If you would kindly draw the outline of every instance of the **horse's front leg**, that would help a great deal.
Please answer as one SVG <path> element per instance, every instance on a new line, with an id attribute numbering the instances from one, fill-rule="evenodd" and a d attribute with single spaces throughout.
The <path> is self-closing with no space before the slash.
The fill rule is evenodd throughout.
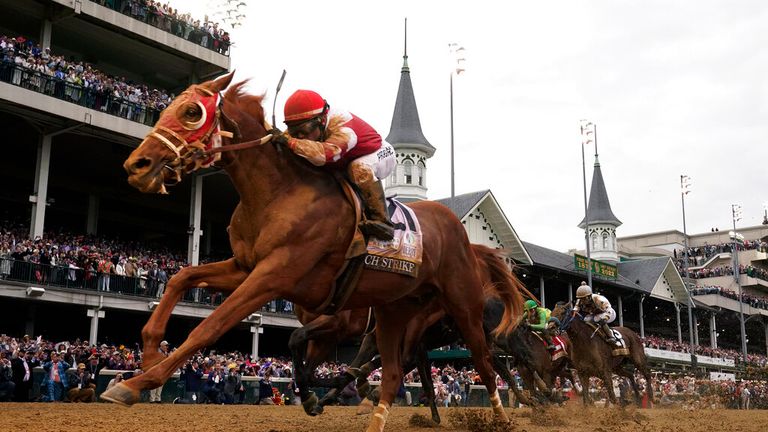
<path id="1" fill-rule="evenodd" d="M 357 380 L 362 383 L 369 384 L 367 379 L 372 369 L 371 360 L 378 354 L 378 350 L 375 339 L 375 333 L 371 333 L 364 337 L 357 355 L 351 363 L 344 374 L 336 378 L 333 388 L 320 400 L 315 408 L 316 413 L 323 413 L 323 407 L 335 400 L 339 393 L 350 383 Z M 362 398 L 366 398 L 371 388 L 360 383 L 358 387 L 358 395 Z"/>
<path id="2" fill-rule="evenodd" d="M 164 294 L 142 330 L 143 347 L 142 362 L 142 369 L 146 371 L 158 363 L 164 358 L 159 352 L 159 345 L 164 337 L 167 324 L 174 308 L 186 291 L 193 288 L 206 288 L 216 291 L 228 293 L 232 292 L 244 281 L 248 274 L 239 268 L 233 258 L 225 261 L 184 268 L 169 280 Z"/>
<path id="3" fill-rule="evenodd" d="M 375 308 L 376 326 L 376 336 L 382 363 L 382 382 L 380 388 L 380 395 L 379 404 L 374 408 L 367 432 L 383 432 L 391 405 L 402 382 L 402 368 L 401 364 L 402 344 L 405 334 L 404 324 L 416 313 L 415 305 L 402 302 L 397 302 Z"/>
<path id="4" fill-rule="evenodd" d="M 288 255 L 289 251 L 284 249 L 278 249 L 262 260 L 253 271 L 231 295 L 190 333 L 186 341 L 169 356 L 144 373 L 113 387 L 101 395 L 102 399 L 128 406 L 138 402 L 141 391 L 156 388 L 163 385 L 167 379 L 201 348 L 213 345 L 219 337 L 235 326 L 255 311 L 259 310 L 265 303 L 276 298 L 285 296 L 314 265 L 316 261 L 309 260 L 303 263 L 306 267 L 298 266 L 286 273 L 284 262 L 293 262 Z"/>

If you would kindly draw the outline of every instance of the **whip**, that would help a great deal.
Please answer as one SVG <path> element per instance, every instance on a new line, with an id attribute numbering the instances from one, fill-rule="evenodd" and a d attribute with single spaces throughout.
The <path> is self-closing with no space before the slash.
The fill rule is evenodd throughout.
<path id="1" fill-rule="evenodd" d="M 282 86 L 284 79 L 286 75 L 286 71 L 287 70 L 283 69 L 281 77 L 276 88 L 276 93 L 273 102 L 272 128 L 276 128 L 276 120 L 275 113 L 276 107 L 277 97 Z"/>

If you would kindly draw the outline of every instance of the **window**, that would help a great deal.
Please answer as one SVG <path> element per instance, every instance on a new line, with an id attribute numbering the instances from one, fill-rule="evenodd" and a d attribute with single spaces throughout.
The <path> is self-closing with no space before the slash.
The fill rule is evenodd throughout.
<path id="1" fill-rule="evenodd" d="M 590 237 L 591 237 L 592 248 L 593 250 L 598 248 L 599 243 L 598 242 L 598 237 L 596 233 L 592 233 Z"/>
<path id="2" fill-rule="evenodd" d="M 405 184 L 412 184 L 413 182 L 413 175 L 414 165 L 412 160 L 408 158 L 406 158 L 403 162 L 404 172 Z"/>
<path id="3" fill-rule="evenodd" d="M 603 247 L 604 250 L 609 250 L 611 249 L 610 244 L 610 238 L 608 233 L 606 232 L 605 231 L 602 235 Z"/>

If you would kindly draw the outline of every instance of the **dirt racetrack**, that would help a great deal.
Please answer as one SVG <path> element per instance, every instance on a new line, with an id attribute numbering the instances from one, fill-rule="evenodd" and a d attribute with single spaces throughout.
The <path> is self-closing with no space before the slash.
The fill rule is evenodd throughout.
<path id="1" fill-rule="evenodd" d="M 350 432 L 364 431 L 370 417 L 354 415 L 355 407 L 328 407 L 322 416 L 310 417 L 305 415 L 300 407 L 271 406 L 157 405 L 142 404 L 127 408 L 105 403 L 84 404 L 4 403 L 0 405 L 0 417 L 5 430 L 22 431 L 57 431 L 121 432 L 130 431 L 175 432 L 186 431 L 333 432 L 337 431 Z M 428 408 L 395 407 L 392 411 L 385 431 L 525 431 L 529 432 L 550 431 L 595 431 L 702 432 L 765 431 L 768 424 L 768 411 L 706 410 L 686 411 L 679 409 L 629 410 L 595 408 L 587 409 L 576 404 L 563 408 L 554 408 L 534 413 L 529 409 L 508 410 L 512 419 L 512 424 L 502 426 L 489 421 L 491 409 L 456 408 L 440 409 L 442 424 L 436 429 L 423 426 L 429 414 Z"/>

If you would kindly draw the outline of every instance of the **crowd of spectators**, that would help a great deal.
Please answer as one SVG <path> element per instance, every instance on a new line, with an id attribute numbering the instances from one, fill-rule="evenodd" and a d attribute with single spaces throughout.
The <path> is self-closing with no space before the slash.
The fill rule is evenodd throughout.
<path id="1" fill-rule="evenodd" d="M 691 290 L 691 294 L 695 296 L 702 295 L 707 295 L 714 294 L 726 297 L 738 301 L 739 299 L 738 294 L 732 290 L 727 289 L 717 286 L 706 286 L 704 287 L 698 287 Z M 768 297 L 742 293 L 742 301 L 747 304 L 751 305 L 752 307 L 764 309 L 768 310 Z"/>
<path id="2" fill-rule="evenodd" d="M 178 9 L 171 7 L 168 2 L 164 3 L 153 0 L 90 0 L 101 5 L 163 30 L 174 35 L 224 55 L 229 55 L 229 49 L 232 44 L 229 33 L 221 28 L 219 24 L 208 20 L 207 15 L 203 21 L 193 18 L 190 13 L 181 13 Z"/>
<path id="3" fill-rule="evenodd" d="M 51 53 L 50 47 L 43 47 L 38 43 L 23 36 L 12 37 L 3 35 L 0 39 L 0 80 L 34 91 L 134 121 L 149 125 L 155 123 L 159 114 L 175 96 L 162 89 L 150 88 L 146 85 L 100 71 L 91 64 Z"/>
<path id="4" fill-rule="evenodd" d="M 697 345 L 695 352 L 698 355 L 722 359 L 734 360 L 737 365 L 744 365 L 763 369 L 768 368 L 768 356 L 757 354 L 748 354 L 745 361 L 740 351 L 730 349 L 718 348 L 712 348 L 708 346 Z M 681 343 L 677 341 L 656 336 L 647 336 L 642 339 L 645 347 L 650 348 L 679 352 L 690 353 L 690 345 L 685 342 Z"/>
<path id="5" fill-rule="evenodd" d="M 722 253 L 730 253 L 733 249 L 735 243 L 732 242 L 715 245 L 708 245 L 693 247 L 688 248 L 689 267 L 694 267 L 702 265 L 713 256 Z M 760 240 L 746 240 L 735 245 L 739 251 L 748 250 L 757 250 L 761 252 L 768 252 L 768 243 Z M 682 269 L 685 258 L 685 248 L 679 250 L 675 249 L 672 253 Z"/>
<path id="6" fill-rule="evenodd" d="M 180 270 L 189 265 L 183 252 L 163 245 L 116 238 L 50 231 L 46 232 L 42 238 L 30 239 L 27 227 L 23 224 L 0 221 L 0 279 L 33 281 L 39 284 L 157 298 L 161 297 L 170 278 Z M 205 289 L 195 288 L 185 294 L 184 301 L 216 305 L 225 298 L 220 294 Z M 279 313 L 293 313 L 293 306 L 291 302 L 279 299 L 267 304 L 262 310 Z M 213 261 L 220 257 L 204 257 L 200 262 Z"/>

